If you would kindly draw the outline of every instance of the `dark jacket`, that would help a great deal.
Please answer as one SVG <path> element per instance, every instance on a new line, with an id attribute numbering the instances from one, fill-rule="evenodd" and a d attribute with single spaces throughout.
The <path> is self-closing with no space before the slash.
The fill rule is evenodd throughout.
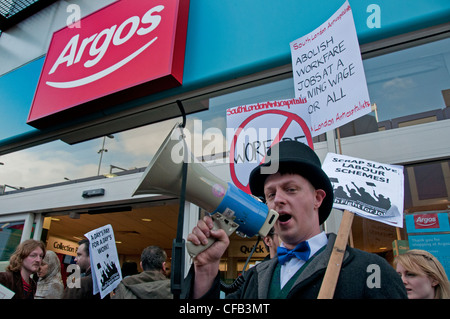
<path id="1" fill-rule="evenodd" d="M 63 294 L 63 299 L 100 299 L 100 292 L 95 295 L 93 293 L 93 281 L 92 276 L 91 269 L 89 268 L 85 276 L 80 279 L 80 288 L 73 287 L 73 288 L 66 287 Z"/>
<path id="2" fill-rule="evenodd" d="M 131 276 L 125 277 L 117 287 L 115 291 L 115 295 L 111 299 L 172 299 L 173 297 L 171 290 L 171 281 L 159 271 L 145 271 L 141 273 Z"/>
<path id="3" fill-rule="evenodd" d="M 335 299 L 388 299 L 407 298 L 406 290 L 399 276 L 390 264 L 384 259 L 374 254 L 369 253 L 347 246 L 337 284 L 334 296 Z M 287 296 L 289 298 L 316 299 L 318 295 L 336 238 L 336 234 L 329 234 L 328 244 L 307 266 L 302 272 L 293 285 Z M 276 257 L 268 261 L 257 264 L 245 273 L 245 282 L 237 291 L 227 296 L 227 298 L 252 299 L 267 299 L 272 276 L 278 262 Z M 220 278 L 216 277 L 214 285 L 204 297 L 209 298 L 218 298 L 220 291 Z M 369 265 L 379 265 L 379 278 L 380 288 L 373 287 L 372 278 L 377 275 L 378 267 L 374 272 Z M 188 277 L 187 287 L 192 287 L 194 272 L 192 271 Z"/>
<path id="4" fill-rule="evenodd" d="M 22 278 L 20 271 L 14 272 L 8 271 L 0 272 L 0 284 L 4 285 L 7 288 L 16 293 L 11 299 L 33 299 L 36 292 L 36 288 L 37 286 L 35 281 L 30 277 L 30 282 L 31 294 L 28 295 L 28 297 L 24 294 Z"/>

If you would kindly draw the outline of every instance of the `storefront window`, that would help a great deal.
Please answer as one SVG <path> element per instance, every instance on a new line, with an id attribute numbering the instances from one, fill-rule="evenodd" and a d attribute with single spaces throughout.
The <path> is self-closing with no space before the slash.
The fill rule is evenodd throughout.
<path id="1" fill-rule="evenodd" d="M 450 202 L 450 160 L 443 160 L 411 165 L 406 165 L 404 170 L 405 182 L 405 209 L 406 213 L 412 213 L 430 210 L 445 210 L 449 208 Z"/>
<path id="2" fill-rule="evenodd" d="M 16 222 L 12 221 L 10 222 L 0 222 L 0 261 L 8 261 L 10 257 L 14 252 L 16 248 L 19 244 L 21 239 L 24 223 L 23 221 Z"/>
<path id="3" fill-rule="evenodd" d="M 446 108 L 450 106 L 448 95 L 450 87 L 450 38 L 437 41 L 365 60 L 364 64 L 369 91 L 372 103 L 376 103 L 378 110 L 378 121 L 384 125 L 386 129 L 400 127 L 433 120 L 441 120 L 450 116 Z M 390 121 L 391 127 L 384 121 Z"/>
<path id="4" fill-rule="evenodd" d="M 404 228 L 397 228 L 378 222 L 355 216 L 352 226 L 352 239 L 354 247 L 381 255 L 391 262 L 401 246 L 412 249 L 421 249 L 426 250 L 435 255 L 450 270 L 450 231 L 449 222 L 450 192 L 450 160 L 443 160 L 404 166 Z"/>
<path id="5" fill-rule="evenodd" d="M 429 122 L 450 119 L 450 38 L 441 40 L 363 60 L 365 72 L 371 103 L 376 105 L 376 111 L 340 128 L 341 137 L 356 135 L 397 128 Z"/>
<path id="6" fill-rule="evenodd" d="M 430 122 L 450 119 L 450 38 L 437 41 L 363 60 L 371 103 L 376 105 L 376 109 L 371 113 L 339 128 L 341 138 Z M 220 129 L 225 137 L 226 129 L 226 109 L 237 106 L 280 99 L 289 99 L 294 97 L 293 81 L 289 74 L 286 78 L 229 93 L 211 97 L 208 102 L 210 110 L 195 114 L 189 117 L 191 121 L 196 120 L 202 120 L 202 132 L 213 127 Z M 325 133 L 321 136 L 315 137 L 314 142 L 326 140 Z M 224 143 L 223 152 L 227 149 Z"/>

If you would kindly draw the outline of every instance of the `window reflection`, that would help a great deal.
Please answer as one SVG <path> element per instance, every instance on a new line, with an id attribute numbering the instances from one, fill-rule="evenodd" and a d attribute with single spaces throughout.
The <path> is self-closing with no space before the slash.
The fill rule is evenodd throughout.
<path id="1" fill-rule="evenodd" d="M 358 119 L 340 128 L 342 137 L 364 134 L 382 130 L 398 128 L 435 121 L 450 119 L 450 38 L 449 38 L 368 59 L 363 61 L 371 103 L 376 105 L 376 111 Z"/>
<path id="2" fill-rule="evenodd" d="M 177 119 L 174 119 L 115 134 L 113 139 L 106 138 L 104 148 L 109 151 L 99 154 L 99 150 L 103 148 L 103 137 L 72 145 L 67 144 L 61 141 L 55 141 L 2 156 L 1 160 L 4 164 L 0 169 L 0 184 L 6 184 L 28 188 L 42 185 L 46 185 L 95 176 L 109 174 L 110 165 L 118 166 L 128 170 L 147 166 L 167 134 L 169 133 Z M 100 155 L 102 155 L 102 160 L 99 171 L 99 163 Z"/>
<path id="3" fill-rule="evenodd" d="M 418 164 L 406 165 L 404 169 L 405 183 L 405 209 L 406 213 L 413 213 L 419 211 L 444 210 L 448 209 L 450 204 L 450 160 L 445 160 L 443 161 L 436 161 Z"/>
<path id="4" fill-rule="evenodd" d="M 9 222 L 0 222 L 0 261 L 8 261 L 10 257 L 14 252 L 17 246 L 20 242 L 24 225 L 23 221 L 13 221 Z"/>
<path id="5" fill-rule="evenodd" d="M 450 38 L 441 40 L 365 60 L 364 64 L 371 102 L 377 104 L 379 121 L 393 121 L 397 118 L 436 110 L 436 114 L 441 113 L 450 104 L 445 104 L 443 96 L 445 90 L 450 89 Z"/>

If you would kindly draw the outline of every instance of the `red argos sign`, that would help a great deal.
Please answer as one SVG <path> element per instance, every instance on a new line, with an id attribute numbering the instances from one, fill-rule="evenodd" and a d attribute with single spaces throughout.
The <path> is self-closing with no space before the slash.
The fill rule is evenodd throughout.
<path id="1" fill-rule="evenodd" d="M 39 129 L 60 124 L 65 121 L 87 115 L 130 100 L 177 86 L 182 85 L 189 4 L 189 0 L 151 0 L 143 1 L 121 0 L 89 15 L 80 21 L 80 28 L 67 27 L 55 32 L 51 41 L 29 115 L 27 123 Z"/>
<path id="2" fill-rule="evenodd" d="M 415 228 L 418 229 L 424 229 L 435 228 L 439 229 L 440 227 L 439 225 L 438 214 L 436 213 L 432 214 L 426 214 L 414 215 L 414 220 Z"/>

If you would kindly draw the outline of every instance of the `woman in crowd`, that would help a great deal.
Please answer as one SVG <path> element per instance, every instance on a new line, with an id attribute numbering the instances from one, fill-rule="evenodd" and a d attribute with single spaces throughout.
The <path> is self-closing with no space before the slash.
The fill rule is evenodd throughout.
<path id="1" fill-rule="evenodd" d="M 47 251 L 40 268 L 37 274 L 39 278 L 37 285 L 37 291 L 36 289 L 35 299 L 61 299 L 64 291 L 64 286 L 62 281 L 60 261 L 55 252 L 51 251 Z"/>
<path id="2" fill-rule="evenodd" d="M 426 251 L 414 249 L 398 256 L 394 262 L 394 266 L 401 277 L 407 291 L 408 297 L 410 299 L 450 299 L 450 285 L 444 269 L 439 261 L 433 255 Z"/>

